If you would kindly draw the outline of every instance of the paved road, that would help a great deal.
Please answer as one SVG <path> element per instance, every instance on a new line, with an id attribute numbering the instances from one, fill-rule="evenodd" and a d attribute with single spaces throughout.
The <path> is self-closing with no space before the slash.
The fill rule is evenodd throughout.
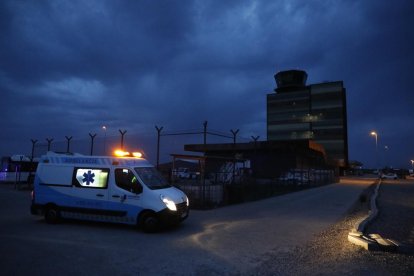
<path id="1" fill-rule="evenodd" d="M 367 233 L 373 233 L 380 234 L 382 237 L 395 240 L 401 243 L 414 247 L 414 179 L 409 179 L 405 180 L 384 180 L 380 186 L 379 195 L 377 202 L 379 212 L 377 217 L 367 229 Z"/>
<path id="2" fill-rule="evenodd" d="M 360 193 L 374 181 L 371 180 L 347 180 L 340 183 L 250 203 L 232 206 L 209 211 L 192 211 L 188 220 L 179 228 L 152 235 L 142 233 L 131 227 L 98 223 L 66 222 L 58 225 L 47 225 L 43 219 L 29 215 L 29 192 L 15 191 L 12 186 L 0 186 L 0 265 L 4 274 L 36 274 L 82 275 L 111 274 L 167 274 L 174 275 L 227 274 L 248 271 L 255 267 L 268 252 L 285 252 L 303 243 L 339 220 L 358 198 Z"/>

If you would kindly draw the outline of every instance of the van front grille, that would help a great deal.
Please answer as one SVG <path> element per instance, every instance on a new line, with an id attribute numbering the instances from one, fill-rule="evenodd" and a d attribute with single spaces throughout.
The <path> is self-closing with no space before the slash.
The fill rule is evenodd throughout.
<path id="1" fill-rule="evenodd" d="M 186 213 L 188 211 L 188 207 L 186 203 L 187 202 L 184 202 L 176 205 L 177 211 L 180 214 Z"/>

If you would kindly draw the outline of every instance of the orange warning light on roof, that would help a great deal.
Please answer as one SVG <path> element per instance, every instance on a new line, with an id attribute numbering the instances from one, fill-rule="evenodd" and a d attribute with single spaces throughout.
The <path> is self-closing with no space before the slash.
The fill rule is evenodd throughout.
<path id="1" fill-rule="evenodd" d="M 141 158 L 143 156 L 141 152 L 133 152 L 131 153 L 126 151 L 120 150 L 115 150 L 114 153 L 115 156 L 120 157 L 132 157 Z"/>
<path id="2" fill-rule="evenodd" d="M 114 153 L 115 156 L 122 157 L 130 156 L 130 153 L 122 150 L 115 150 Z"/>
<path id="3" fill-rule="evenodd" d="M 137 158 L 141 158 L 142 157 L 142 153 L 140 152 L 133 152 L 132 155 Z"/>

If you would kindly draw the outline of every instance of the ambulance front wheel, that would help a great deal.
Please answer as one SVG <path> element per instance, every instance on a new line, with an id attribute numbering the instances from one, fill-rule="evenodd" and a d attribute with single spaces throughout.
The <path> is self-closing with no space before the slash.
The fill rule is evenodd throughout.
<path id="1" fill-rule="evenodd" d="M 159 228 L 160 223 L 158 218 L 155 213 L 150 212 L 146 212 L 141 215 L 139 220 L 139 224 L 143 231 L 149 233 L 153 233 L 160 229 Z"/>
<path id="2" fill-rule="evenodd" d="M 58 209 L 57 206 L 53 205 L 48 205 L 45 210 L 45 214 L 44 214 L 46 222 L 50 224 L 55 224 L 59 221 L 60 217 L 60 214 Z"/>

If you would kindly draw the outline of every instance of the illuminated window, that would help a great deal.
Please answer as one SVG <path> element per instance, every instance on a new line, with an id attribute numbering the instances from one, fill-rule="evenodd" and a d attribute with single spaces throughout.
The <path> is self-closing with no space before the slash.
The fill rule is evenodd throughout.
<path id="1" fill-rule="evenodd" d="M 73 183 L 76 186 L 84 188 L 97 188 L 106 189 L 108 181 L 109 169 L 86 168 L 75 168 Z"/>

